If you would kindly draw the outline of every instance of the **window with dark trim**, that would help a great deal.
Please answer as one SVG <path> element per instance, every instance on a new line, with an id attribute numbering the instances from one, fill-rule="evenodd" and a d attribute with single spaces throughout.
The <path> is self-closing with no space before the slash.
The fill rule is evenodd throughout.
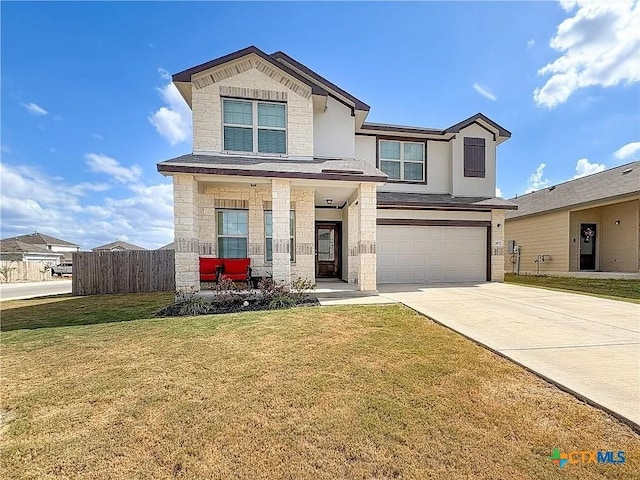
<path id="1" fill-rule="evenodd" d="M 379 142 L 379 161 L 380 169 L 388 175 L 389 180 L 394 180 L 418 182 L 423 182 L 425 177 L 425 144 L 421 142 L 381 140 Z"/>
<path id="2" fill-rule="evenodd" d="M 464 177 L 468 177 L 485 178 L 485 138 L 464 137 Z"/>
<path id="3" fill-rule="evenodd" d="M 226 151 L 286 154 L 287 133 L 286 104 L 282 103 L 232 99 L 224 99 L 223 100 L 223 149 Z"/>
<path id="4" fill-rule="evenodd" d="M 217 211 L 217 222 L 218 256 L 221 258 L 246 258 L 248 253 L 248 210 L 237 210 L 225 209 Z"/>
<path id="5" fill-rule="evenodd" d="M 265 228 L 265 261 L 269 262 L 273 262 L 273 250 L 272 246 L 273 232 L 273 218 L 271 210 L 264 210 Z M 290 258 L 291 262 L 295 262 L 295 211 L 290 209 Z"/>

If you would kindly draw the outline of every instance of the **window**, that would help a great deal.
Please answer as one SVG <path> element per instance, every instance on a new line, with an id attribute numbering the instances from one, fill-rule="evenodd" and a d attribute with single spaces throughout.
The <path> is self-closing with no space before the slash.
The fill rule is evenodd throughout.
<path id="1" fill-rule="evenodd" d="M 478 138 L 464 137 L 464 177 L 470 177 L 485 178 L 485 138 Z"/>
<path id="2" fill-rule="evenodd" d="M 223 148 L 227 151 L 262 153 L 277 153 L 282 154 L 286 153 L 286 107 L 285 103 L 260 102 L 256 101 L 223 99 Z"/>
<path id="3" fill-rule="evenodd" d="M 390 180 L 396 180 L 415 181 L 419 182 L 424 180 L 424 170 L 425 144 L 416 142 L 386 141 L 379 142 L 379 149 L 380 169 L 387 174 Z"/>
<path id="4" fill-rule="evenodd" d="M 217 217 L 218 249 L 218 256 L 221 258 L 247 258 L 248 254 L 248 214 L 247 210 L 217 210 Z"/>
<path id="5" fill-rule="evenodd" d="M 272 246 L 273 230 L 273 224 L 272 211 L 265 211 L 265 261 L 269 262 L 273 261 L 273 250 Z M 295 262 L 295 211 L 291 210 L 290 213 L 290 256 L 291 262 Z"/>

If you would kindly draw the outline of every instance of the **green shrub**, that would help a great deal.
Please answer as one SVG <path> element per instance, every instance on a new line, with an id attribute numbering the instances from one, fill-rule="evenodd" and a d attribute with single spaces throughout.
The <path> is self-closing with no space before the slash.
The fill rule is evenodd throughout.
<path id="1" fill-rule="evenodd" d="M 290 308 L 296 305 L 296 299 L 291 297 L 289 294 L 284 293 L 280 293 L 273 296 L 269 303 L 269 309 L 283 309 Z"/>

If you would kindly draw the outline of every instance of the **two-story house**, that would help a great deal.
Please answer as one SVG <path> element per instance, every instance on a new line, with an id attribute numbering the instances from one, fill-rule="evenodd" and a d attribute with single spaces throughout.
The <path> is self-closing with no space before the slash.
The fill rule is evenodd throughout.
<path id="1" fill-rule="evenodd" d="M 270 55 L 252 46 L 173 75 L 173 82 L 193 111 L 193 153 L 158 163 L 158 172 L 174 178 L 176 286 L 179 290 L 199 290 L 199 256 L 250 258 L 253 271 L 288 283 L 293 278 L 333 278 L 355 283 L 361 291 L 376 291 L 378 283 L 397 283 L 504 280 L 503 231 L 505 210 L 517 207 L 496 196 L 496 147 L 512 134 L 480 113 L 444 130 L 365 122 L 370 106 L 280 51 Z"/>

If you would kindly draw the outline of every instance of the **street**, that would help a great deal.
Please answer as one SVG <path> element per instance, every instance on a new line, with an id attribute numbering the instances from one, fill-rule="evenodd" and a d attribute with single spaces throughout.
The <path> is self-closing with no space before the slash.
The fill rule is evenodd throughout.
<path id="1" fill-rule="evenodd" d="M 51 295 L 71 293 L 72 287 L 72 280 L 56 280 L 54 281 L 22 283 L 0 284 L 0 301 L 23 299 Z"/>

